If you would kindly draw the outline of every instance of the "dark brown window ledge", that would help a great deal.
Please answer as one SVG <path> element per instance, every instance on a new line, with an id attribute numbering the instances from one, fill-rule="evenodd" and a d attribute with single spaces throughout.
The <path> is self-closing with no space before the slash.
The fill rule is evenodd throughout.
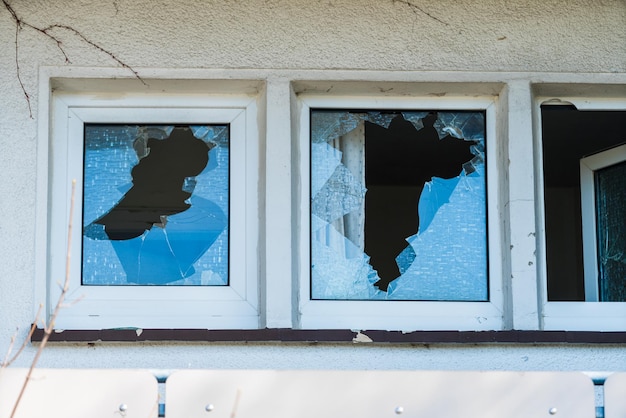
<path id="1" fill-rule="evenodd" d="M 301 342 L 344 343 L 348 342 L 428 344 L 443 343 L 575 343 L 626 344 L 626 332 L 563 331 L 418 331 L 407 333 L 398 331 L 362 330 L 357 340 L 357 332 L 349 330 L 305 330 L 283 329 L 233 330 L 183 329 L 106 329 L 104 330 L 70 330 L 56 331 L 51 334 L 49 342 L 162 342 L 169 341 L 192 342 Z M 32 336 L 32 342 L 40 342 L 44 334 L 42 329 L 38 328 Z"/>

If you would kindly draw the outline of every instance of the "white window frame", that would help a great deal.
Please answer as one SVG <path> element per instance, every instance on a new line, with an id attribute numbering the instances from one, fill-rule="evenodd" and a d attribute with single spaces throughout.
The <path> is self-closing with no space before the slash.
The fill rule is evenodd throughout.
<path id="1" fill-rule="evenodd" d="M 49 143 L 42 144 L 43 149 L 49 149 L 48 186 L 44 199 L 50 209 L 46 234 L 48 267 L 45 272 L 46 303 L 48 316 L 61 293 L 59 283 L 64 281 L 72 178 L 76 179 L 75 204 L 72 238 L 70 287 L 66 297 L 66 307 L 60 311 L 54 327 L 58 329 L 158 328 L 259 328 L 259 287 L 257 271 L 258 217 L 259 134 L 256 98 L 245 95 L 231 95 L 205 96 L 197 94 L 99 94 L 54 92 L 51 99 L 52 113 Z M 162 122 L 188 124 L 230 124 L 229 286 L 82 286 L 80 277 L 81 267 L 83 151 L 83 126 L 87 123 L 120 123 L 136 124 Z M 47 135 L 41 141 L 49 141 Z"/>
<path id="2" fill-rule="evenodd" d="M 534 85 L 533 107 L 535 139 L 536 202 L 536 212 L 538 216 L 538 260 L 543 260 L 538 270 L 540 329 L 545 330 L 589 331 L 626 331 L 626 302 L 568 301 L 549 301 L 547 293 L 546 240 L 544 205 L 544 186 L 542 165 L 543 157 L 542 151 L 541 116 L 541 104 L 574 104 L 578 110 L 615 110 L 626 111 L 626 97 L 610 97 L 611 91 L 601 84 L 594 86 L 586 85 L 582 88 L 575 84 L 551 84 L 547 83 Z"/>
<path id="3" fill-rule="evenodd" d="M 599 274 L 597 244 L 597 219 L 596 206 L 595 171 L 626 161 L 626 144 L 591 155 L 580 160 L 581 198 L 582 222 L 583 244 L 583 257 L 585 292 L 585 301 L 599 301 Z"/>
<path id="4" fill-rule="evenodd" d="M 129 108 L 178 109 L 204 108 L 208 111 L 239 109 L 245 112 L 245 186 L 245 241 L 238 246 L 231 237 L 230 247 L 245 253 L 245 301 L 204 298 L 195 294 L 173 299 L 171 292 L 140 303 L 130 303 L 118 313 L 107 301 L 86 299 L 74 290 L 54 327 L 58 329 L 149 328 L 243 329 L 258 328 L 385 330 L 411 331 L 424 330 L 506 330 L 626 331 L 626 302 L 547 302 L 540 105 L 548 100 L 575 104 L 578 109 L 626 110 L 624 78 L 618 75 L 530 73 L 491 73 L 355 71 L 229 70 L 152 69 L 141 72 L 148 82 L 146 87 L 119 69 L 80 69 L 73 67 L 44 67 L 40 68 L 39 114 L 52 116 L 39 118 L 37 174 L 35 301 L 44 303 L 47 319 L 56 301 L 54 295 L 64 275 L 66 230 L 69 205 L 68 147 L 58 147 L 59 127 L 70 124 L 56 113 L 57 97 L 79 96 L 86 106 Z M 487 116 L 489 302 L 327 301 L 309 301 L 310 254 L 309 137 L 309 107 L 347 109 L 485 109 Z M 94 317 L 86 310 L 90 302 L 97 309 L 99 303 L 110 316 Z M 81 271 L 76 265 L 80 240 L 73 240 L 72 272 Z M 74 220 L 74 229 L 81 225 L 80 220 Z M 198 124 L 213 121 L 204 117 Z"/>
<path id="5" fill-rule="evenodd" d="M 498 330 L 504 327 L 504 305 L 502 271 L 502 227 L 497 204 L 500 198 L 498 183 L 502 181 L 498 162 L 496 126 L 496 96 L 456 97 L 411 97 L 333 96 L 314 94 L 301 94 L 299 98 L 299 187 L 300 193 L 299 246 L 298 323 L 296 327 L 306 329 L 373 329 L 410 331 L 423 330 Z M 358 301 L 310 300 L 310 199 L 309 192 L 310 170 L 310 108 L 329 109 L 449 110 L 480 110 L 486 112 L 487 191 L 489 283 L 489 301 L 481 302 L 408 301 Z"/>

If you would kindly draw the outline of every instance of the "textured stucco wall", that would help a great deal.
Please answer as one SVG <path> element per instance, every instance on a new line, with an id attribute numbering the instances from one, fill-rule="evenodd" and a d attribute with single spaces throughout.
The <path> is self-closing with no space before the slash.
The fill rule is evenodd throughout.
<path id="1" fill-rule="evenodd" d="M 279 68 L 334 68 L 412 70 L 476 70 L 603 72 L 623 71 L 626 66 L 624 55 L 626 8 L 622 0 L 532 1 L 414 1 L 412 6 L 406 1 L 351 1 L 347 0 L 315 1 L 200 1 L 188 0 L 174 2 L 156 1 L 13 1 L 14 9 L 35 25 L 44 26 L 51 23 L 68 24 L 115 53 L 132 66 L 172 67 Z M 52 45 L 33 32 L 23 30 L 24 70 L 42 63 L 63 63 L 62 58 Z M 64 35 L 74 65 L 110 65 L 108 58 Z M 10 45 L 14 34 L 8 12 L 1 15 L 3 45 Z"/>
<path id="2" fill-rule="evenodd" d="M 544 0 L 516 1 L 502 0 L 458 1 L 331 0 L 161 1 L 137 0 L 74 1 L 14 0 L 9 2 L 18 15 L 34 26 L 45 27 L 51 24 L 70 25 L 132 67 L 168 68 L 327 69 L 453 71 L 520 71 L 610 73 L 626 73 L 626 2 L 622 0 Z M 326 368 L 588 370 L 626 370 L 626 354 L 623 347 L 583 345 L 523 345 L 435 346 L 429 347 L 284 344 L 110 344 L 91 346 L 62 344 L 49 347 L 40 364 L 49 367 L 137 367 L 159 369 L 218 367 L 249 368 Z M 0 212 L 0 356 L 4 353 L 17 326 L 21 338 L 32 319 L 34 304 L 34 264 L 46 262 L 35 259 L 34 244 L 36 150 L 38 118 L 37 109 L 38 67 L 64 65 L 64 57 L 50 39 L 24 25 L 19 33 L 19 70 L 24 87 L 29 94 L 34 117 L 30 119 L 27 104 L 16 75 L 15 24 L 4 5 L 0 5 Z M 116 67 L 111 57 L 86 44 L 66 29 L 54 29 L 74 67 Z M 32 353 L 29 348 L 18 364 L 27 365 Z"/>

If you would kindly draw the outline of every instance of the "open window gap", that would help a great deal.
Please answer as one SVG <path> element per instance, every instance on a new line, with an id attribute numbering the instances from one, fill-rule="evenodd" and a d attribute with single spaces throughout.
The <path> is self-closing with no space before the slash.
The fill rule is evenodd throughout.
<path id="1" fill-rule="evenodd" d="M 585 297 L 585 286 L 589 287 L 589 280 L 598 280 L 589 276 L 589 263 L 594 263 L 590 271 L 602 269 L 597 260 L 588 260 L 584 255 L 584 246 L 596 246 L 595 239 L 583 234 L 583 215 L 581 193 L 585 191 L 581 184 L 581 174 L 580 163 L 582 159 L 626 143 L 626 111 L 617 110 L 613 111 L 579 110 L 573 105 L 543 104 L 541 108 L 544 194 L 546 242 L 546 257 L 548 301 L 593 301 L 599 298 Z M 626 232 L 626 218 L 612 220 L 612 229 L 620 229 L 622 237 Z M 621 276 L 619 287 L 623 288 L 626 284 L 626 276 Z M 620 241 L 613 242 L 611 248 L 626 245 Z M 612 296 L 607 295 L 598 300 L 615 300 Z M 625 301 L 623 295 L 616 300 Z"/>

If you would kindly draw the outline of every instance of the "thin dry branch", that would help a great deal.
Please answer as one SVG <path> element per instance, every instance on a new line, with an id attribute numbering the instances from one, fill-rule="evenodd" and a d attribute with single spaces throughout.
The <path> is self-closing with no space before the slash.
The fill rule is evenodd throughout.
<path id="1" fill-rule="evenodd" d="M 233 407 L 231 411 L 230 418 L 236 418 L 237 414 L 237 410 L 239 405 L 241 394 L 241 389 L 237 389 L 236 395 Z"/>
<path id="2" fill-rule="evenodd" d="M 8 367 L 9 363 L 9 356 L 10 356 L 17 337 L 17 333 L 19 332 L 19 327 L 11 338 L 9 346 L 7 352 L 3 361 L 0 365 L 0 369 Z"/>
<path id="3" fill-rule="evenodd" d="M 63 46 L 61 39 L 53 33 L 54 29 L 63 29 L 68 31 L 78 37 L 84 42 L 99 51 L 107 55 L 119 65 L 128 70 L 140 81 L 145 85 L 146 83 L 134 69 L 119 58 L 112 52 L 106 49 L 99 44 L 89 39 L 81 32 L 71 26 L 60 24 L 53 24 L 46 27 L 40 27 L 32 24 L 26 21 L 16 13 L 12 6 L 5 0 L 1 0 L 6 9 L 10 14 L 15 24 L 15 52 L 16 72 L 17 78 L 27 103 L 29 111 L 29 117 L 33 119 L 30 97 L 25 87 L 21 78 L 21 72 L 19 64 L 19 33 L 25 27 L 41 34 L 54 42 L 57 48 L 63 56 L 66 63 L 71 63 L 69 56 Z"/>
<path id="4" fill-rule="evenodd" d="M 105 49 L 98 44 L 92 41 L 85 37 L 82 33 L 70 26 L 58 24 L 54 24 L 56 25 L 51 25 L 43 29 L 42 32 L 46 34 L 51 30 L 57 28 L 64 29 L 71 32 L 77 36 L 86 43 L 107 55 L 116 62 L 122 67 L 127 69 L 132 72 L 135 77 L 145 85 L 147 85 L 145 81 L 141 78 L 137 71 L 127 64 L 118 58 L 118 57 L 108 50 Z"/>
<path id="5" fill-rule="evenodd" d="M 32 325 L 27 335 L 22 344 L 16 353 L 9 359 L 16 339 L 16 334 L 11 339 L 10 345 L 6 355 L 5 360 L 1 363 L 0 368 L 5 368 L 10 366 L 19 356 L 28 344 L 31 339 L 34 332 L 39 321 L 42 309 L 42 305 L 40 305 Z"/>
<path id="6" fill-rule="evenodd" d="M 63 305 L 66 295 L 69 290 L 70 280 L 71 251 L 73 222 L 72 221 L 74 215 L 75 197 L 76 180 L 72 180 L 72 184 L 68 232 L 65 278 L 63 287 L 61 293 L 47 324 L 44 328 L 44 332 L 43 337 L 29 369 L 22 387 L 13 407 L 10 417 L 14 418 L 16 412 L 25 392 L 34 370 L 50 336 L 54 330 L 54 325 L 59 312 Z M 35 321 L 32 327 L 36 326 L 37 321 Z M 35 330 L 32 328 L 31 333 Z"/>
<path id="7" fill-rule="evenodd" d="M 32 115 L 32 110 L 29 96 L 26 90 L 20 75 L 19 58 L 18 60 L 19 54 L 19 31 L 21 27 L 19 24 L 16 24 L 15 39 L 15 56 L 16 70 L 17 78 L 26 100 L 28 106 L 29 116 L 32 120 L 33 116 Z"/>

